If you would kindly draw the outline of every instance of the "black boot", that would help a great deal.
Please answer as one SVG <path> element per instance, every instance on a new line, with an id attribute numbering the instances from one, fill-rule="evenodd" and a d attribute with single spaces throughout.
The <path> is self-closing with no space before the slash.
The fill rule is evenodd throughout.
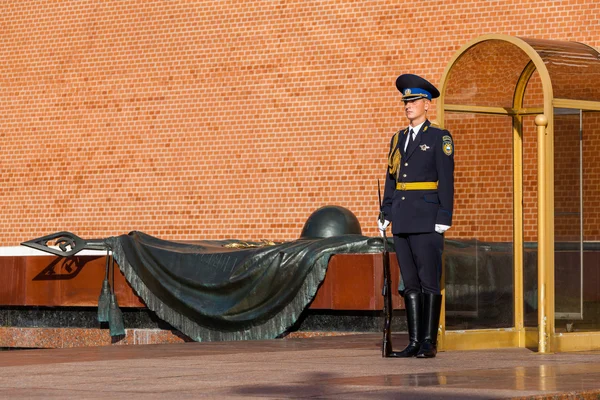
<path id="1" fill-rule="evenodd" d="M 407 321 L 409 336 L 409 344 L 405 349 L 399 352 L 391 352 L 390 357 L 396 357 L 407 358 L 416 356 L 420 348 L 420 341 L 422 336 L 420 323 L 419 323 L 422 313 L 422 300 L 421 293 L 415 292 L 407 293 L 404 298 L 407 317 Z"/>
<path id="2" fill-rule="evenodd" d="M 420 349 L 417 355 L 418 358 L 432 358 L 436 356 L 437 352 L 437 338 L 441 307 L 442 299 L 442 295 L 423 293 L 423 314 L 422 325 L 423 339 L 421 343 Z"/>

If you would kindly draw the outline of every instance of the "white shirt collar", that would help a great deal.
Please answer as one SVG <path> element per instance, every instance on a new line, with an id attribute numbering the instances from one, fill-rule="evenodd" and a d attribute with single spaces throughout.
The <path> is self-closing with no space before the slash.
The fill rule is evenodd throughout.
<path id="1" fill-rule="evenodd" d="M 409 132 L 411 128 L 413 131 L 413 135 L 416 135 L 418 133 L 425 122 L 425 121 L 420 124 L 414 127 L 410 126 L 408 126 Z"/>

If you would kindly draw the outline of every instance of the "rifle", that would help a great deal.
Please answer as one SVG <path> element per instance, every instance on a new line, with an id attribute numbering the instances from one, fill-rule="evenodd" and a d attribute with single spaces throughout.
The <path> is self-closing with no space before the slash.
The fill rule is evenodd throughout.
<path id="1" fill-rule="evenodd" d="M 388 244 L 385 229 L 382 233 L 384 242 L 382 255 L 383 275 L 384 280 L 382 290 L 382 295 L 384 298 L 383 310 L 384 318 L 382 352 L 382 357 L 389 357 L 392 352 L 391 329 L 392 307 L 391 277 Z M 380 182 L 378 179 L 378 191 L 380 208 L 379 219 L 382 224 L 385 221 L 382 202 Z"/>

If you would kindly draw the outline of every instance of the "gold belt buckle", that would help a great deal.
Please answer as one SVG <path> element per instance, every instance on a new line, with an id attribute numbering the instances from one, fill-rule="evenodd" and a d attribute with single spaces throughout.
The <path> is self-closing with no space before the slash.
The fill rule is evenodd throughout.
<path id="1" fill-rule="evenodd" d="M 402 190 L 406 190 L 406 184 L 403 182 L 402 181 L 400 189 Z"/>

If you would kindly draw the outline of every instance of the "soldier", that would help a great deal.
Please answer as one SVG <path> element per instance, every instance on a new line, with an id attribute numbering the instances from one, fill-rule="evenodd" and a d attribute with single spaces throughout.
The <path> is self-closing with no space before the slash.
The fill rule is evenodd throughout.
<path id="1" fill-rule="evenodd" d="M 437 336 L 442 299 L 441 292 L 442 253 L 444 242 L 443 234 L 452 224 L 454 188 L 454 144 L 449 132 L 432 126 L 427 117 L 427 112 L 431 105 L 431 99 L 439 97 L 439 91 L 428 81 L 416 75 L 404 74 L 397 78 L 396 86 L 402 95 L 405 113 L 409 121 L 409 126 L 397 132 L 391 140 L 383 204 L 384 220 L 377 223 L 382 234 L 391 222 L 395 249 L 405 290 L 401 292 L 405 302 L 410 343 L 403 351 L 391 353 L 391 357 L 409 357 L 428 358 L 435 357 L 437 352 Z"/>

